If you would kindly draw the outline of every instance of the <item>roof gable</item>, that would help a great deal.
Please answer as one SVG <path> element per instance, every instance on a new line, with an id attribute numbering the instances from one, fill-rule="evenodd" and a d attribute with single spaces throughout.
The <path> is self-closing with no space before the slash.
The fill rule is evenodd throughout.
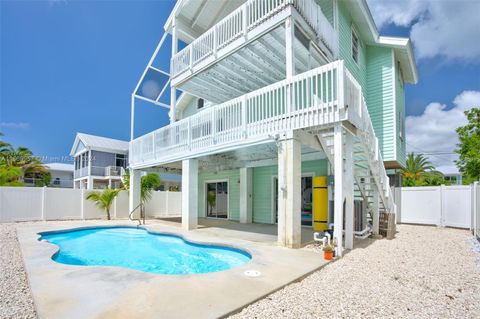
<path id="1" fill-rule="evenodd" d="M 120 153 L 127 154 L 129 149 L 129 142 L 121 140 L 114 139 L 82 133 L 77 133 L 70 155 L 73 156 L 85 150 L 86 149 L 91 150 L 95 150 L 114 153 Z M 81 143 L 85 147 L 83 148 L 79 147 Z"/>

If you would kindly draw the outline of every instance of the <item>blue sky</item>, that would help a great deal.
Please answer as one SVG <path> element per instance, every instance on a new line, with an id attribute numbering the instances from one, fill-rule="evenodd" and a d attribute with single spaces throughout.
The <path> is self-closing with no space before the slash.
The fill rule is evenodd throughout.
<path id="1" fill-rule="evenodd" d="M 52 160 L 68 155 L 77 131 L 128 140 L 130 123 L 130 95 L 163 32 L 163 25 L 175 2 L 166 1 L 0 1 L 0 129 L 10 143 L 30 147 L 35 154 L 48 157 Z M 468 8 L 456 11 L 449 26 L 458 21 L 462 26 L 459 30 L 444 32 L 437 24 L 447 14 L 453 14 L 448 6 L 453 1 L 392 1 L 368 0 L 374 17 L 382 35 L 401 36 L 413 36 L 420 78 L 418 85 L 406 87 L 407 125 L 407 139 L 410 150 L 428 153 L 437 166 L 451 166 L 452 155 L 444 154 L 452 151 L 455 143 L 454 128 L 462 123 L 460 111 L 448 122 L 449 110 L 466 108 L 462 103 L 476 103 L 477 94 L 463 94 L 463 92 L 480 92 L 480 45 L 472 39 L 479 39 L 477 16 L 478 1 L 459 1 Z M 168 121 L 167 110 L 140 103 L 137 114 L 137 136 L 164 125 Z M 430 122 L 444 133 L 432 134 L 441 137 L 445 133 L 450 142 L 440 147 L 430 137 L 432 131 L 418 132 L 418 123 Z M 434 115 L 452 125 L 440 128 L 442 122 L 423 112 L 431 104 Z M 168 55 L 160 62 L 168 64 Z M 458 37 L 470 38 L 469 42 Z"/>

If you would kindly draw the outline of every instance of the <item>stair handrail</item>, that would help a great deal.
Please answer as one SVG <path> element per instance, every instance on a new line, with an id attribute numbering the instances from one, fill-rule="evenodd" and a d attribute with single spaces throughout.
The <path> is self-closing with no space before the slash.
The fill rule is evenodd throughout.
<path id="1" fill-rule="evenodd" d="M 142 223 L 142 216 L 143 218 L 143 223 L 145 226 L 145 218 L 144 205 L 142 202 L 136 206 L 129 214 L 128 216 L 131 221 L 137 220 L 139 223 L 140 226 Z M 138 208 L 140 208 L 140 215 L 138 219 L 133 219 L 133 215 Z"/>
<path id="2" fill-rule="evenodd" d="M 396 206 L 393 200 L 393 198 L 388 177 L 383 163 L 383 159 L 379 148 L 378 139 L 375 134 L 363 92 L 361 87 L 358 82 L 348 70 L 347 68 L 344 68 L 345 72 L 345 87 L 346 91 L 345 94 L 351 98 L 346 100 L 352 105 L 348 105 L 349 117 L 352 122 L 354 122 L 358 129 L 361 131 L 363 138 L 365 138 L 365 145 L 368 150 L 369 156 L 372 166 L 370 169 L 375 180 L 380 194 L 380 197 L 384 205 L 386 210 L 392 213 L 396 213 Z"/>

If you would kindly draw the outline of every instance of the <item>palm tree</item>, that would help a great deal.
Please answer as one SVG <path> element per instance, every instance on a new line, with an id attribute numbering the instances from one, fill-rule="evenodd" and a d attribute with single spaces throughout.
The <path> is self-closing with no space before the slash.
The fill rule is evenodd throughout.
<path id="1" fill-rule="evenodd" d="M 107 219 L 110 220 L 111 218 L 110 213 L 110 209 L 113 202 L 113 201 L 118 194 L 120 190 L 121 189 L 112 189 L 108 188 L 102 191 L 92 191 L 87 194 L 86 199 L 94 202 L 96 206 L 105 211 L 107 215 Z"/>
<path id="2" fill-rule="evenodd" d="M 141 185 L 140 190 L 141 190 L 140 194 L 141 202 L 144 204 L 150 200 L 152 195 L 153 190 L 157 189 L 160 185 L 161 181 L 159 175 L 154 173 L 150 173 L 141 177 Z"/>
<path id="3" fill-rule="evenodd" d="M 155 173 L 149 173 L 146 175 L 141 177 L 141 183 L 140 189 L 141 193 L 140 195 L 141 199 L 141 202 L 144 204 L 151 199 L 152 194 L 153 190 L 154 190 L 160 187 L 161 181 L 159 175 Z M 129 190 L 130 186 L 130 175 L 128 171 L 122 176 L 122 181 L 124 185 L 124 190 Z"/>
<path id="4" fill-rule="evenodd" d="M 408 154 L 407 158 L 406 165 L 402 172 L 406 180 L 405 181 L 406 186 L 413 186 L 412 183 L 415 184 L 416 181 L 420 180 L 425 173 L 434 170 L 434 167 L 430 161 L 422 154 L 416 154 L 416 156 L 413 152 Z"/>

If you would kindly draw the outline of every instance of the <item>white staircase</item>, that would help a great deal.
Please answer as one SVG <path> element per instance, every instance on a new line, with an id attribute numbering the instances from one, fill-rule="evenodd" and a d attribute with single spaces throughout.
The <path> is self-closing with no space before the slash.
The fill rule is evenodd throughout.
<path id="1" fill-rule="evenodd" d="M 354 160 L 355 198 L 364 200 L 367 215 L 372 219 L 373 213 L 383 211 L 390 213 L 395 213 L 396 209 L 385 168 L 384 169 L 383 160 L 380 151 L 378 141 L 374 133 L 372 123 L 370 119 L 364 98 L 360 88 L 354 79 L 350 77 L 349 82 L 354 85 L 360 94 L 359 99 L 360 103 L 359 108 L 361 116 L 357 117 L 355 112 L 349 113 L 349 117 L 355 126 L 354 144 L 353 156 Z M 318 132 L 317 136 L 326 153 L 328 159 L 333 169 L 334 165 L 333 155 L 334 157 L 333 127 L 325 130 Z M 347 104 L 346 107 L 350 108 L 352 105 Z M 351 76 L 346 72 L 347 77 Z M 351 99 L 354 101 L 358 99 Z"/>

